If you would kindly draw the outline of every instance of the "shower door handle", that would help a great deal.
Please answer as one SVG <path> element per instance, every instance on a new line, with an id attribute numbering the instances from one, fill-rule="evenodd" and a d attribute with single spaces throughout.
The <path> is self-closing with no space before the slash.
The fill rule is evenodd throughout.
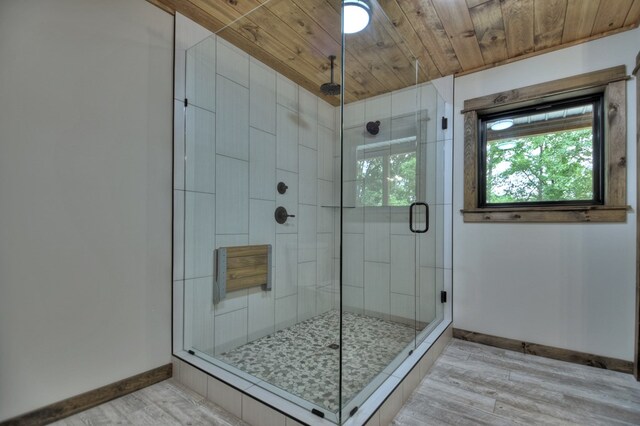
<path id="1" fill-rule="evenodd" d="M 426 233 L 429 229 L 429 207 L 427 203 L 421 202 L 415 202 L 410 205 L 409 218 L 409 227 L 412 233 Z M 426 214 L 425 229 L 414 229 L 413 224 L 413 211 L 416 206 L 424 206 L 426 210 Z"/>

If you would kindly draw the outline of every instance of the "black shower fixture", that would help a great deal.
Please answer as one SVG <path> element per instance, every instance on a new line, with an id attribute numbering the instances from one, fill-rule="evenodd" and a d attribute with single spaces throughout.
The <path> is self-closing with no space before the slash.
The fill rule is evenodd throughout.
<path id="1" fill-rule="evenodd" d="M 321 92 L 326 95 L 331 96 L 339 95 L 341 87 L 340 84 L 334 82 L 334 62 L 337 56 L 331 55 L 329 58 L 331 62 L 331 82 L 322 84 L 320 87 Z"/>
<path id="2" fill-rule="evenodd" d="M 379 127 L 380 125 L 380 121 L 371 121 L 366 124 L 366 129 L 369 134 L 374 135 L 374 136 L 378 134 L 380 129 Z"/>

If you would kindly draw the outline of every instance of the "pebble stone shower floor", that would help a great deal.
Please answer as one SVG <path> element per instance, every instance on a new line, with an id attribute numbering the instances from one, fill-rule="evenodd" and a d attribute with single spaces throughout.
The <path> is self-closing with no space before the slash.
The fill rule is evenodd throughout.
<path id="1" fill-rule="evenodd" d="M 330 311 L 222 354 L 217 357 L 227 363 L 286 391 L 334 412 L 339 409 L 339 326 L 340 316 L 338 311 Z M 348 402 L 388 365 L 415 336 L 415 329 L 406 325 L 377 318 L 343 311 L 343 401 Z"/>

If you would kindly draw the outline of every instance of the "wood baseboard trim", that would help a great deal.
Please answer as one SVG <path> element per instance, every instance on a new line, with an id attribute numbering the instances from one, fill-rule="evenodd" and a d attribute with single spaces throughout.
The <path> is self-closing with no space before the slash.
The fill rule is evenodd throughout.
<path id="1" fill-rule="evenodd" d="M 633 362 L 602 356 L 565 349 L 500 337 L 454 328 L 453 333 L 454 338 L 527 354 L 535 355 L 558 360 L 626 373 L 633 374 L 634 366 Z"/>
<path id="2" fill-rule="evenodd" d="M 172 364 L 170 363 L 116 382 L 49 405 L 4 421 L 0 422 L 0 426 L 35 426 L 44 425 L 61 419 L 133 392 L 172 377 Z"/>

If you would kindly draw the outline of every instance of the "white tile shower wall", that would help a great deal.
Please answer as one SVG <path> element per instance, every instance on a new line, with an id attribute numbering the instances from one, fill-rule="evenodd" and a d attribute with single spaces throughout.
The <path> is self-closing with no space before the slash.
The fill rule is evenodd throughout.
<path id="1" fill-rule="evenodd" d="M 335 108 L 303 89 L 265 65 L 220 38 L 196 31 L 176 29 L 176 60 L 183 60 L 183 66 L 176 65 L 175 137 L 174 260 L 174 278 L 178 284 L 184 278 L 185 318 L 184 337 L 185 345 L 212 354 L 218 354 L 335 307 L 334 256 L 334 225 L 335 203 L 334 168 L 336 151 Z M 273 291 L 264 291 L 258 287 L 230 293 L 217 306 L 211 301 L 214 270 L 213 252 L 215 248 L 245 244 L 271 244 L 273 248 Z M 294 216 L 281 226 L 274 221 L 274 209 L 282 205 Z M 284 195 L 276 192 L 276 184 L 281 181 L 289 187 Z M 189 98 L 185 124 L 183 99 Z M 186 19 L 180 15 L 176 25 L 183 25 Z"/>

